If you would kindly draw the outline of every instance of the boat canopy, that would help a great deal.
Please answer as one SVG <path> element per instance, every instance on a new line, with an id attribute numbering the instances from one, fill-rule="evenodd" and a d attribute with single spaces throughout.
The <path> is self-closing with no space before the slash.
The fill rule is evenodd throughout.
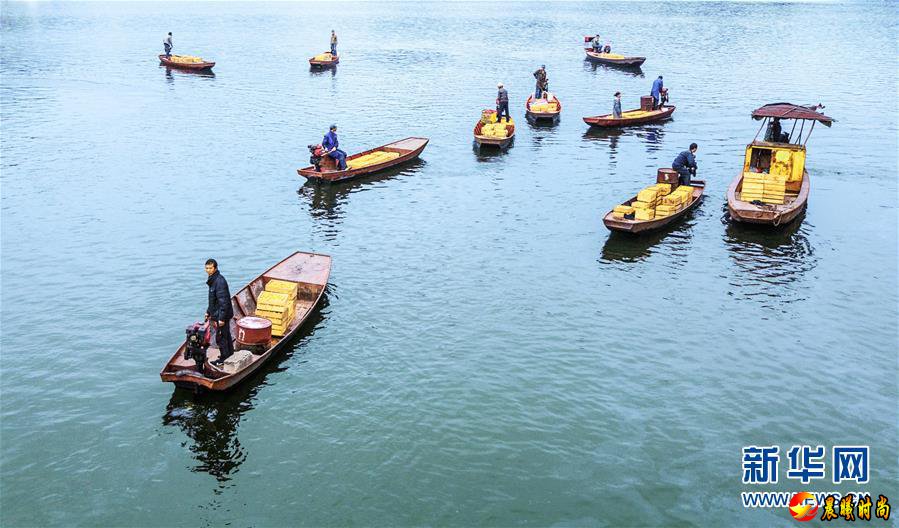
<path id="1" fill-rule="evenodd" d="M 803 120 L 814 120 L 830 127 L 835 120 L 817 111 L 824 105 L 804 106 L 787 103 L 773 103 L 760 107 L 752 112 L 752 118 L 758 120 L 769 118 L 773 118 Z"/>

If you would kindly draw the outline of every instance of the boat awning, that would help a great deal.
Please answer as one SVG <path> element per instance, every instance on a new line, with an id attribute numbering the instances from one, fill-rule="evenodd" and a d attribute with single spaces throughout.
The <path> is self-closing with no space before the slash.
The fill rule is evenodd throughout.
<path id="1" fill-rule="evenodd" d="M 829 127 L 833 124 L 834 119 L 823 114 L 817 111 L 819 107 L 824 108 L 818 105 L 812 106 L 804 106 L 787 103 L 774 103 L 760 107 L 752 112 L 752 118 L 758 120 L 768 118 L 793 119 L 802 120 L 814 120 L 820 122 Z"/>

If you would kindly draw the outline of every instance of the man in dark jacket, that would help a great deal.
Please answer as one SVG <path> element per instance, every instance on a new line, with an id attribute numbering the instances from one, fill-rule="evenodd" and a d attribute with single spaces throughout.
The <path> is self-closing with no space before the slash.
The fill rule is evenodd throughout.
<path id="1" fill-rule="evenodd" d="M 534 76 L 536 80 L 535 99 L 540 99 L 547 96 L 546 92 L 548 87 L 548 82 L 547 75 L 544 64 L 539 69 L 534 72 Z"/>
<path id="2" fill-rule="evenodd" d="M 215 337 L 216 344 L 220 351 L 219 359 L 213 362 L 213 365 L 220 366 L 233 352 L 233 344 L 230 329 L 230 321 L 234 316 L 229 289 L 227 282 L 218 270 L 217 260 L 208 258 L 205 265 L 205 269 L 209 277 L 207 281 L 208 289 L 208 306 L 205 319 L 210 322 L 216 330 Z"/>
<path id="3" fill-rule="evenodd" d="M 673 161 L 672 168 L 679 173 L 679 183 L 682 185 L 691 185 L 691 176 L 695 176 L 697 168 L 697 164 L 695 159 L 695 155 L 699 146 L 695 143 L 691 143 L 688 151 L 681 152 Z"/>
<path id="4" fill-rule="evenodd" d="M 497 84 L 498 92 L 496 101 L 497 111 L 497 122 L 501 122 L 504 113 L 507 121 L 510 121 L 509 110 L 509 99 L 508 94 L 502 83 Z"/>

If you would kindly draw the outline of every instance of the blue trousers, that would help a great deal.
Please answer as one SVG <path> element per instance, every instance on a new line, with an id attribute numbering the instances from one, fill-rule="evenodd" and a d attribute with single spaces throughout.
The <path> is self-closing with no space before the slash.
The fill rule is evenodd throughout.
<path id="1" fill-rule="evenodd" d="M 535 94 L 535 99 L 539 99 L 543 96 L 543 91 L 539 83 L 536 85 Z"/>
<path id="2" fill-rule="evenodd" d="M 678 179 L 680 185 L 691 185 L 691 176 L 692 172 L 690 168 L 684 167 L 675 167 L 674 169 L 678 172 L 679 176 Z"/>
<path id="3" fill-rule="evenodd" d="M 336 55 L 337 54 L 336 47 L 338 45 L 334 44 L 331 44 L 330 47 L 330 51 L 332 55 Z"/>
<path id="4" fill-rule="evenodd" d="M 347 167 L 345 159 L 346 159 L 346 153 L 338 148 L 334 150 L 327 155 L 333 159 L 337 160 L 338 170 L 345 170 Z"/>
<path id="5" fill-rule="evenodd" d="M 168 43 L 164 43 L 164 48 L 165 54 L 167 58 L 171 56 L 171 52 L 170 54 L 172 48 Z"/>
<path id="6" fill-rule="evenodd" d="M 504 102 L 500 102 L 497 107 L 497 122 L 500 121 L 504 113 L 507 121 L 511 120 L 510 119 L 509 109 L 509 105 L 508 101 Z"/>

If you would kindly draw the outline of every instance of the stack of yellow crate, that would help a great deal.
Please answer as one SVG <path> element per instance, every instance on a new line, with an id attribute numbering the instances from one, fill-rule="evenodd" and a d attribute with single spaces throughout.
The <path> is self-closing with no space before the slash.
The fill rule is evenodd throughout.
<path id="1" fill-rule="evenodd" d="M 495 123 L 497 119 L 497 114 L 495 110 L 491 109 L 482 110 L 481 123 L 486 124 Z"/>
<path id="2" fill-rule="evenodd" d="M 314 56 L 314 60 L 319 61 L 328 61 L 332 60 L 332 56 L 330 52 L 324 52 L 326 53 L 319 54 Z"/>
<path id="3" fill-rule="evenodd" d="M 479 135 L 495 138 L 506 138 L 508 135 L 507 125 L 513 123 L 510 121 L 504 121 L 502 122 L 485 124 L 481 128 Z"/>
<path id="4" fill-rule="evenodd" d="M 256 316 L 268 319 L 272 322 L 272 335 L 280 337 L 285 335 L 294 316 L 297 293 L 297 284 L 292 282 L 273 279 L 269 281 L 257 299 Z"/>
<path id="5" fill-rule="evenodd" d="M 634 214 L 635 212 L 635 208 L 631 206 L 627 205 L 616 205 L 613 210 L 612 213 L 613 218 L 619 219 L 623 219 L 625 215 Z"/>
<path id="6" fill-rule="evenodd" d="M 655 209 L 659 202 L 660 198 L 659 190 L 654 186 L 643 189 L 639 192 L 636 200 L 631 203 L 635 210 L 635 220 L 653 220 L 655 217 Z"/>
<path id="7" fill-rule="evenodd" d="M 786 176 L 763 173 L 744 172 L 741 194 L 741 201 L 751 202 L 756 200 L 771 204 L 784 204 L 786 185 Z"/>
<path id="8" fill-rule="evenodd" d="M 656 209 L 656 217 L 664 217 L 672 215 L 684 209 L 690 203 L 692 195 L 693 187 L 681 185 L 677 187 L 674 191 L 667 195 L 662 197 L 661 202 Z"/>

